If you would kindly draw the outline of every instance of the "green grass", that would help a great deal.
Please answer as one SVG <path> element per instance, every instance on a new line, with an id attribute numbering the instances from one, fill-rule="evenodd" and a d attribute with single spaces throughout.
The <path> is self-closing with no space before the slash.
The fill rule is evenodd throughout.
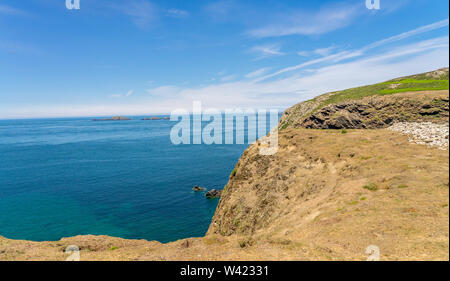
<path id="1" fill-rule="evenodd" d="M 282 126 L 281 126 L 280 130 L 283 130 L 287 128 L 290 124 L 291 123 L 287 122 Z"/>
<path id="2" fill-rule="evenodd" d="M 116 246 L 112 246 L 109 250 L 113 251 L 118 249 L 120 248 Z"/>
<path id="3" fill-rule="evenodd" d="M 314 113 L 325 106 L 351 100 L 357 100 L 366 97 L 378 95 L 379 96 L 411 91 L 420 91 L 449 90 L 449 84 L 448 75 L 440 77 L 445 79 L 430 79 L 425 75 L 421 74 L 397 80 L 393 80 L 372 85 L 358 87 L 336 92 L 314 109 L 310 114 Z M 393 89 L 391 85 L 397 85 Z"/>
<path id="4" fill-rule="evenodd" d="M 378 190 L 378 186 L 376 184 L 372 183 L 369 184 L 364 186 L 363 188 L 368 189 L 366 190 L 374 191 Z"/>
<path id="5" fill-rule="evenodd" d="M 237 169 L 233 169 L 231 173 L 231 177 L 234 177 L 235 176 L 237 171 L 235 170 Z"/>

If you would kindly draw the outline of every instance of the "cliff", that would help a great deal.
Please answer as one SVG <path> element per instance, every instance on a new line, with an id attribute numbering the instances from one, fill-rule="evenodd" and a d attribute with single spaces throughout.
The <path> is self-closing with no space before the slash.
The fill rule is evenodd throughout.
<path id="1" fill-rule="evenodd" d="M 80 246 L 80 260 L 366 260 L 366 247 L 373 245 L 379 248 L 381 260 L 449 260 L 449 162 L 448 145 L 448 68 L 434 72 L 392 80 L 377 86 L 365 86 L 378 91 L 365 92 L 360 88 L 326 94 L 288 109 L 280 121 L 278 153 L 271 156 L 259 155 L 259 142 L 250 145 L 237 163 L 224 190 L 208 231 L 205 237 L 189 238 L 165 244 L 140 240 L 129 240 L 104 236 L 77 236 L 53 242 L 37 242 L 13 240 L 0 237 L 0 260 L 63 260 L 69 256 L 64 251 L 68 245 Z M 437 146 L 434 141 L 419 141 L 423 134 L 432 134 L 433 140 L 440 139 Z M 407 131 L 417 125 L 418 136 Z M 398 91 L 383 92 L 385 87 L 394 87 Z"/>

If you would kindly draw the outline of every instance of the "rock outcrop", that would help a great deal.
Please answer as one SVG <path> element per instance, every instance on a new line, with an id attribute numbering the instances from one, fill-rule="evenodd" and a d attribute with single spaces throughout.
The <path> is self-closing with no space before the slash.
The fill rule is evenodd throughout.
<path id="1" fill-rule="evenodd" d="M 204 191 L 207 189 L 202 187 L 196 186 L 194 186 L 192 190 L 195 191 Z"/>
<path id="2" fill-rule="evenodd" d="M 205 195 L 207 199 L 208 197 L 208 199 L 220 197 L 220 196 L 222 192 L 221 190 L 213 189 L 211 190 L 209 190 Z"/>
<path id="3" fill-rule="evenodd" d="M 366 129 L 385 128 L 396 122 L 420 122 L 449 123 L 449 110 L 448 106 L 449 68 L 444 68 L 435 71 L 391 80 L 387 82 L 329 93 L 317 97 L 311 100 L 300 103 L 286 110 L 280 120 L 279 126 L 281 130 L 289 128 L 336 129 Z"/>
<path id="4" fill-rule="evenodd" d="M 430 91 L 421 92 L 412 92 L 395 94 L 387 96 L 376 96 L 342 102 L 325 106 L 300 118 L 291 121 L 285 120 L 291 117 L 286 115 L 283 122 L 290 122 L 289 127 L 300 128 L 323 129 L 368 129 L 385 128 L 396 122 L 429 122 L 448 123 L 449 117 L 449 107 L 448 90 L 429 92 Z"/>

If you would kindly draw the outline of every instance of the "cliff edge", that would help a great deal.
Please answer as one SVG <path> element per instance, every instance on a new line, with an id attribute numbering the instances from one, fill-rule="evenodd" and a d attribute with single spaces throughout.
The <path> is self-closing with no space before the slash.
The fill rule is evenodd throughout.
<path id="1" fill-rule="evenodd" d="M 279 147 L 276 155 L 264 156 L 259 154 L 260 141 L 250 145 L 239 160 L 225 187 L 208 231 L 205 237 L 189 238 L 165 244 L 153 241 L 124 239 L 105 236 L 78 236 L 51 242 L 39 242 L 12 240 L 0 237 L 0 260 L 64 260 L 69 256 L 65 251 L 70 244 L 80 247 L 80 260 L 365 260 L 367 246 L 375 246 L 380 250 L 380 260 L 449 260 L 449 227 L 448 68 L 422 74 L 393 80 L 379 84 L 326 94 L 294 106 L 286 111 L 279 123 Z"/>

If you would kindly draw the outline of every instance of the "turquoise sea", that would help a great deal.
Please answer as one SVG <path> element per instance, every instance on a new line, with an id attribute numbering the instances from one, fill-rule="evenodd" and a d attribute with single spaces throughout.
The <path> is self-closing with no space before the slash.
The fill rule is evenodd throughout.
<path id="1" fill-rule="evenodd" d="M 8 238 L 40 241 L 57 240 L 63 237 L 86 234 L 107 235 L 128 238 L 141 238 L 166 242 L 188 237 L 203 236 L 207 230 L 219 199 L 207 200 L 202 192 L 192 192 L 192 186 L 197 185 L 211 189 L 221 189 L 227 183 L 229 175 L 247 145 L 173 145 L 168 134 L 175 123 L 168 120 L 142 121 L 140 117 L 132 117 L 131 121 L 109 121 L 95 122 L 90 118 L 11 120 L 0 120 L 0 235 Z"/>

